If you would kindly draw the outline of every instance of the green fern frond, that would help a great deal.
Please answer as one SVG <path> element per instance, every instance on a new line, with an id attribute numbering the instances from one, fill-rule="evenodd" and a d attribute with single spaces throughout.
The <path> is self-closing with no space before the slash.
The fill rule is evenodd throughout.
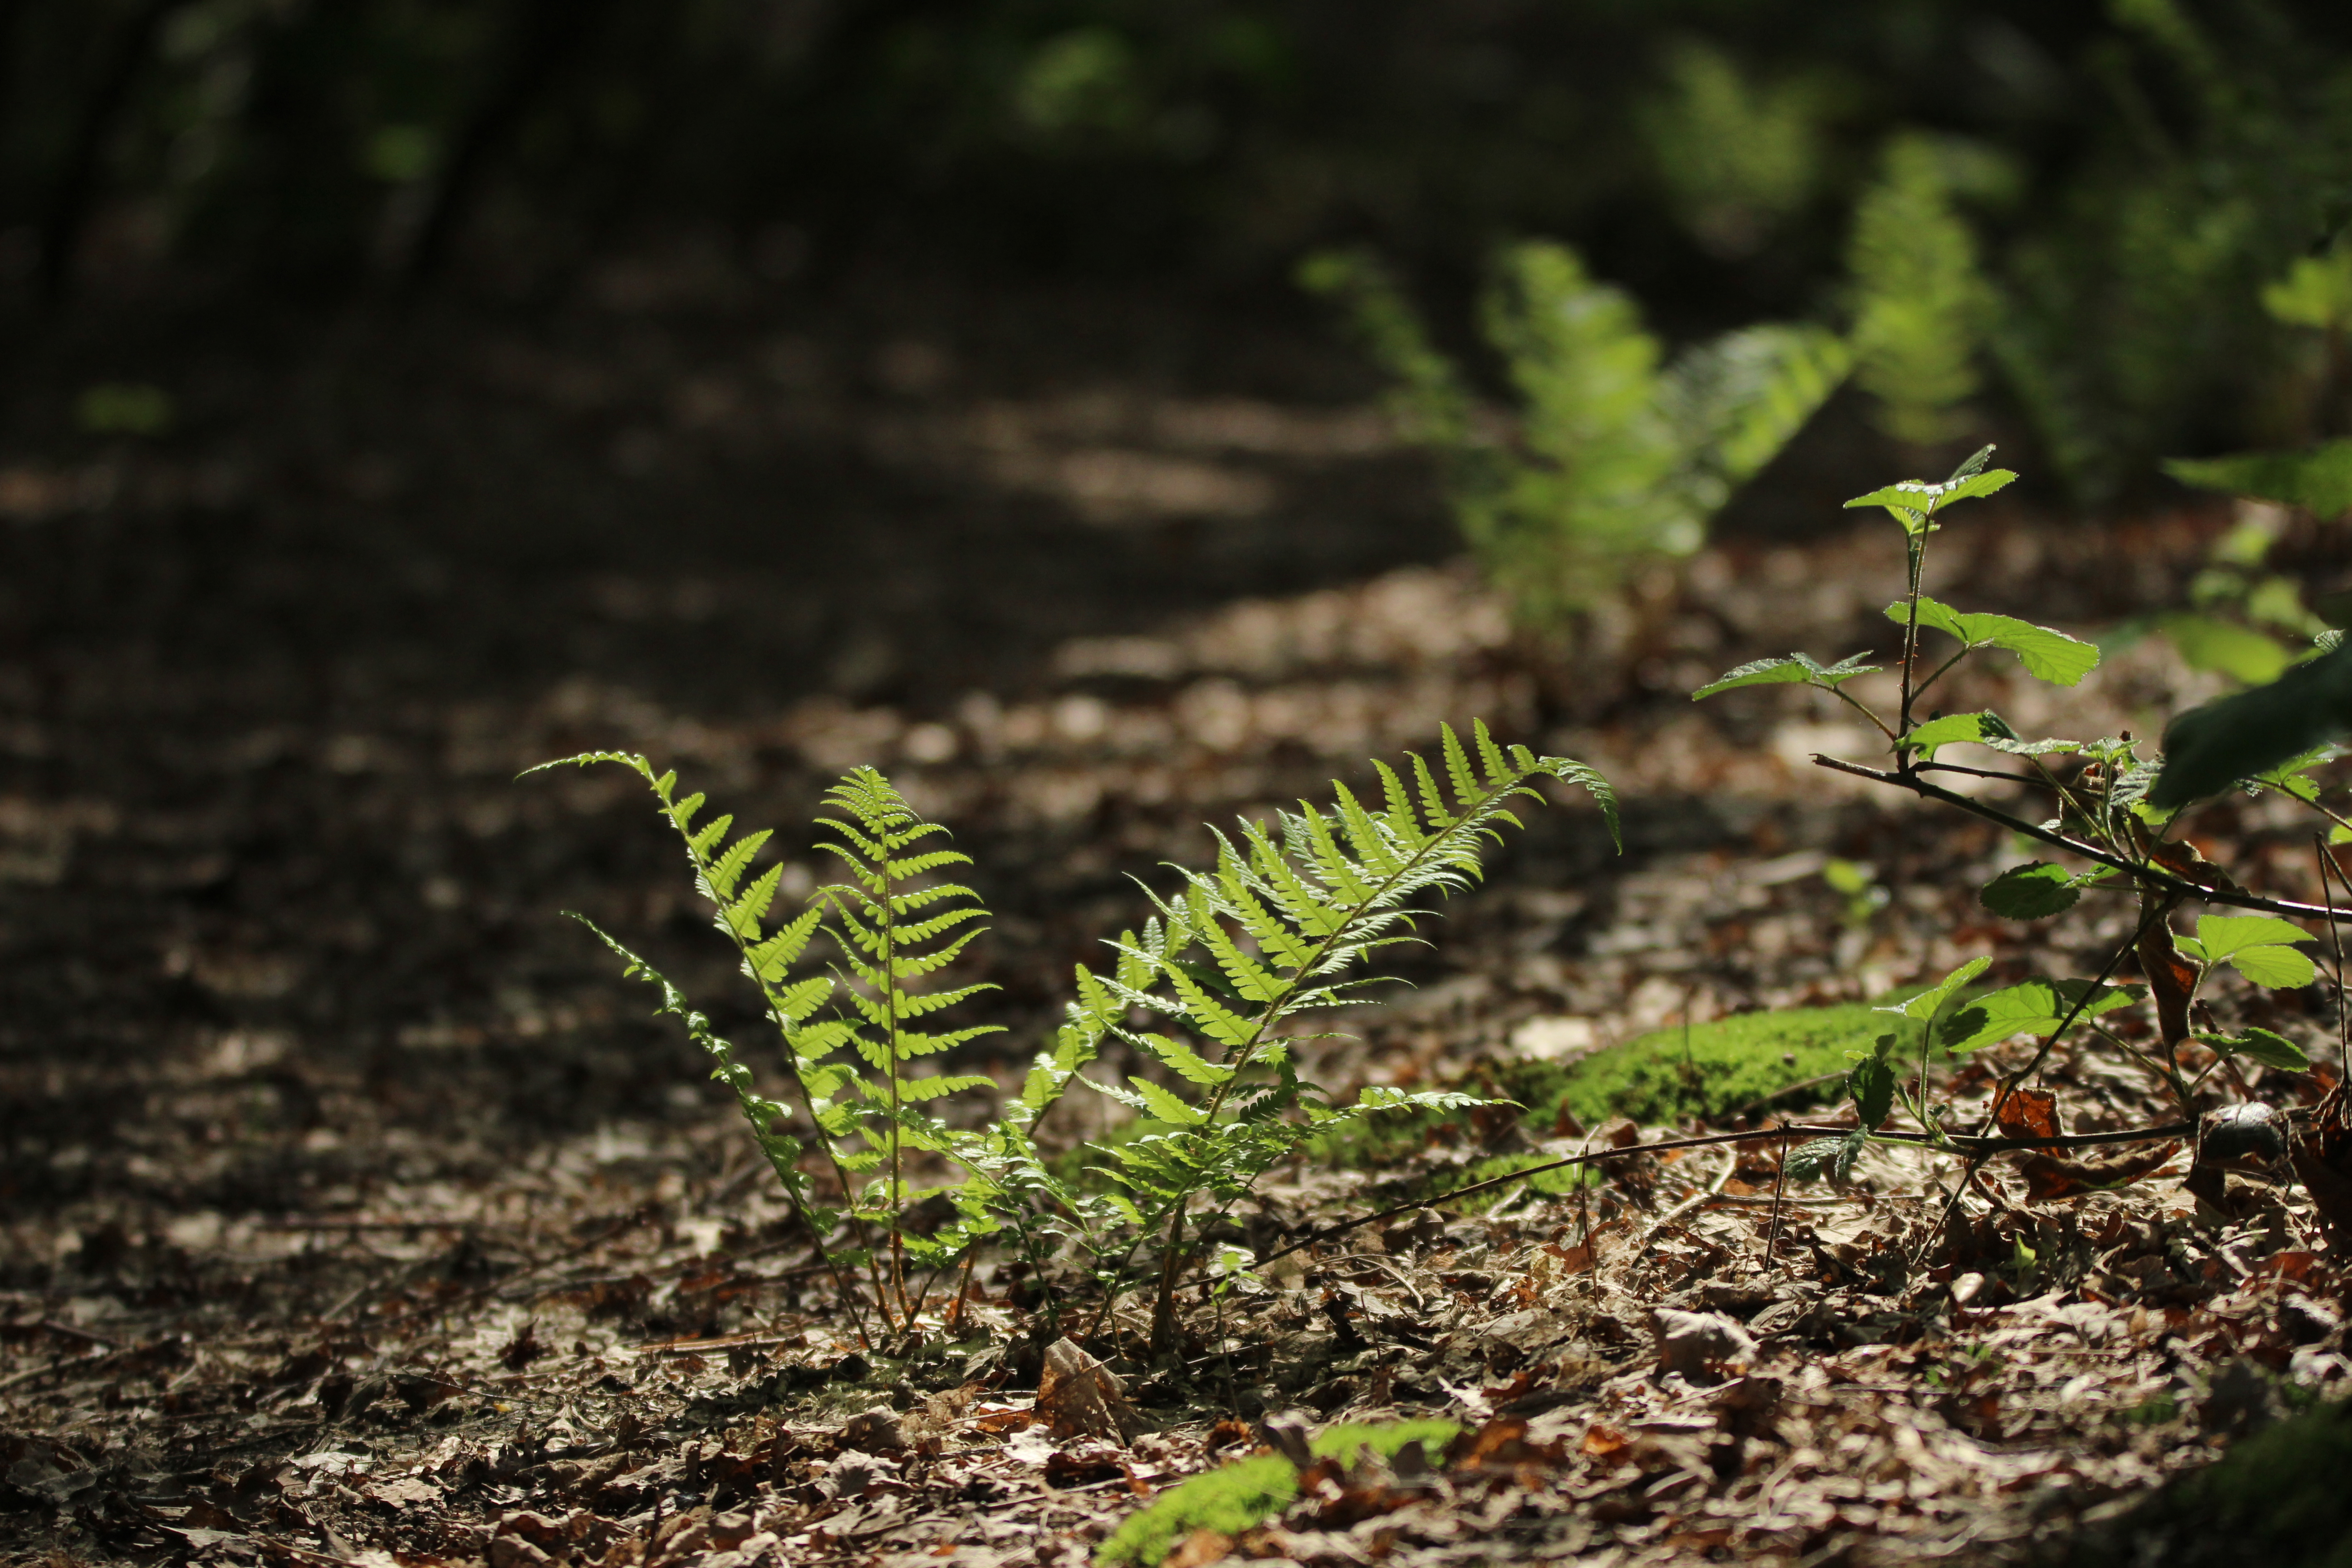
<path id="1" fill-rule="evenodd" d="M 842 862 L 850 879 L 818 889 L 851 984 L 844 988 L 848 1046 L 875 1076 L 858 1086 L 872 1119 L 861 1131 L 884 1160 L 891 1244 L 891 1284 L 904 1321 L 916 1310 L 904 1283 L 910 1242 L 898 1217 L 911 1202 L 905 1176 L 908 1150 L 951 1155 L 961 1146 L 954 1131 L 916 1106 L 989 1081 L 979 1079 L 917 1079 L 907 1067 L 1002 1030 L 995 1025 L 933 1032 L 909 1026 L 993 986 L 980 984 L 920 991 L 914 984 L 950 967 L 985 930 L 987 912 L 970 888 L 928 878 L 949 868 L 971 864 L 969 857 L 950 847 L 915 847 L 947 830 L 922 818 L 877 769 L 860 766 L 844 776 L 824 797 L 835 815 L 818 821 L 836 837 L 820 847 Z"/>
<path id="2" fill-rule="evenodd" d="M 1036 1113 L 1094 1058 L 1103 1037 L 1115 1037 L 1202 1094 L 1197 1101 L 1143 1074 L 1118 1084 L 1082 1081 L 1169 1129 L 1114 1150 L 1108 1172 L 1150 1224 L 1170 1221 L 1169 1268 L 1180 1254 L 1184 1206 L 1194 1191 L 1236 1195 L 1297 1144 L 1307 1127 L 1329 1115 L 1321 1089 L 1300 1080 L 1281 1034 L 1302 1012 L 1355 1003 L 1367 980 L 1345 978 L 1387 946 L 1407 940 L 1426 897 L 1462 891 L 1481 876 L 1483 849 L 1503 826 L 1517 826 L 1513 803 L 1544 798 L 1533 784 L 1547 777 L 1572 782 L 1591 791 L 1616 837 L 1616 803 L 1604 780 L 1581 763 L 1498 744 L 1480 721 L 1467 738 L 1442 726 L 1436 764 L 1409 753 L 1404 769 L 1378 768 L 1388 805 L 1377 814 L 1335 784 L 1336 805 L 1279 813 L 1274 829 L 1245 820 L 1233 836 L 1213 830 L 1217 854 L 1210 870 L 1179 869 L 1183 885 L 1173 897 L 1152 895 L 1156 917 L 1109 944 L 1118 956 L 1112 974 L 1083 971 L 1054 1053 L 1041 1053 L 1023 1098 Z M 1131 1009 L 1180 1023 L 1192 1038 L 1129 1026 Z M 1382 1099 L 1365 1103 L 1364 1111 L 1408 1102 Z"/>

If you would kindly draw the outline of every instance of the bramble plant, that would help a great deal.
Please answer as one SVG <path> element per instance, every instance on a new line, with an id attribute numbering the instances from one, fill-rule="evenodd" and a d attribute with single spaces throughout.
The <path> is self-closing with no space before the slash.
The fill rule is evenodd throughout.
<path id="1" fill-rule="evenodd" d="M 2251 894 L 2186 845 L 2167 837 L 2183 806 L 2234 784 L 2284 793 L 2317 809 L 2347 837 L 2352 825 L 2322 803 L 2311 770 L 2328 756 L 2316 731 L 2339 713 L 2276 733 L 2276 688 L 2243 694 L 2175 722 L 2166 764 L 2144 759 L 2130 735 L 2089 742 L 2022 738 L 1995 711 L 1921 715 L 1926 697 L 1961 659 L 1981 652 L 2010 652 L 2038 679 L 2073 687 L 2098 664 L 2098 649 L 2059 631 L 2007 616 L 1954 610 L 1920 591 L 1923 559 L 1946 508 L 2003 489 L 2015 476 L 1986 466 L 1988 447 L 1939 484 L 1906 480 L 1847 503 L 1884 509 L 1904 530 L 1908 548 L 1907 594 L 1886 611 L 1902 630 L 1897 710 L 1885 715 L 1856 699 L 1848 685 L 1877 668 L 1855 656 L 1829 666 L 1801 653 L 1748 663 L 1693 693 L 1697 700 L 1743 687 L 1798 682 L 1853 707 L 1885 738 L 1889 767 L 1816 756 L 1816 763 L 1906 790 L 1997 823 L 2084 863 L 2080 870 L 2037 859 L 2004 870 L 1979 891 L 1983 908 L 2001 918 L 2038 921 L 2071 910 L 2087 889 L 2106 885 L 2135 894 L 2139 912 L 2131 936 L 2092 978 L 2035 979 L 1970 995 L 1990 960 L 1974 958 L 1922 992 L 1883 1010 L 1900 1021 L 1853 1062 L 1846 1086 L 1858 1115 L 1853 1131 L 1791 1150 L 1785 1166 L 1792 1175 L 1843 1174 L 1899 1110 L 1917 1129 L 1900 1140 L 1952 1149 L 1951 1110 L 1934 1099 L 1933 1059 L 1963 1056 L 2024 1036 L 2038 1041 L 2028 1061 L 1999 1078 L 1984 1128 L 2031 1137 L 2058 1134 L 2054 1102 L 2026 1089 L 2063 1037 L 2081 1028 L 2147 1070 L 2190 1119 L 2210 1074 L 2249 1064 L 2297 1071 L 2311 1065 L 2302 1047 L 2263 1028 L 2226 1035 L 2201 1022 L 2207 988 L 2226 970 L 2255 987 L 2310 985 L 2317 971 L 2298 947 L 2315 939 L 2284 916 L 2334 919 L 2333 909 Z M 1936 784 L 1937 773 L 2011 781 L 2052 795 L 2057 815 L 2036 824 Z M 1941 747 L 1973 742 L 2021 760 L 2026 772 L 2004 772 L 1939 761 Z M 2201 913 L 2189 935 L 2173 931 L 2175 912 L 2191 901 L 2234 910 Z M 2126 960 L 2137 961 L 2145 984 L 2110 984 Z M 1932 632 L 1958 645 L 1948 654 L 1932 655 L 1924 639 Z M 2153 1028 L 2123 1023 L 2144 1006 L 2153 1012 Z M 2324 658 L 2305 685 L 2336 679 Z M 2052 763 L 2066 755 L 2079 760 L 2066 777 Z"/>
<path id="2" fill-rule="evenodd" d="M 884 1331 L 914 1330 L 930 1292 L 908 1289 L 909 1266 L 937 1278 L 983 1238 L 1002 1234 L 1035 1268 L 1066 1242 L 1092 1258 L 1102 1325 L 1123 1293 L 1156 1275 L 1153 1348 L 1174 1346 L 1174 1291 L 1187 1263 L 1191 1207 L 1203 1196 L 1227 1208 L 1308 1138 L 1381 1111 L 1454 1110 L 1486 1103 L 1466 1092 L 1369 1087 L 1345 1107 L 1298 1072 L 1291 1028 L 1309 1014 L 1364 1001 L 1361 968 L 1383 949 L 1412 940 L 1423 897 L 1465 889 L 1481 875 L 1480 853 L 1545 777 L 1586 788 L 1616 837 L 1615 801 L 1604 779 L 1580 763 L 1497 744 L 1479 722 L 1467 743 L 1442 726 L 1437 766 L 1409 753 L 1402 770 L 1375 762 L 1382 794 L 1376 806 L 1335 784 L 1335 800 L 1218 834 L 1214 868 L 1191 871 L 1142 926 L 1110 942 L 1116 960 L 1100 973 L 1078 966 L 1065 1020 L 1013 1100 L 982 1130 L 954 1129 L 927 1107 L 992 1082 L 980 1075 L 914 1076 L 909 1068 L 994 1031 L 983 1026 L 932 1034 L 913 1026 L 988 987 L 916 988 L 954 962 L 982 930 L 986 912 L 971 890 L 936 877 L 968 858 L 926 842 L 945 829 L 921 820 L 874 768 L 853 769 L 825 797 L 838 816 L 820 820 L 852 879 L 820 889 L 796 918 L 772 924 L 782 863 L 745 880 L 770 831 L 728 839 L 731 816 L 695 826 L 704 797 L 675 798 L 676 778 L 633 753 L 593 752 L 541 765 L 621 763 L 645 778 L 686 847 L 695 878 L 778 1029 L 812 1139 L 790 1131 L 791 1108 L 759 1094 L 751 1069 L 646 960 L 589 924 L 713 1058 L 864 1331 L 850 1275 L 866 1269 Z M 1040 1153 L 1034 1129 L 1075 1079 L 1120 1102 L 1142 1118 L 1143 1134 L 1109 1150 L 1107 1193 L 1057 1176 Z M 1120 1085 L 1084 1076 L 1111 1038 L 1167 1077 L 1135 1071 Z M 837 951 L 846 974 L 794 978 L 793 969 L 821 931 Z M 909 1225 L 911 1207 L 940 1194 L 951 1199 L 959 1218 L 926 1236 Z M 962 1171 L 960 1181 L 919 1189 L 909 1173 L 917 1156 Z M 1212 1262 L 1221 1276 L 1249 1268 L 1249 1257 L 1229 1248 Z M 829 1169 L 835 1190 L 824 1194 L 803 1163 L 814 1155 Z M 1130 1271 L 1139 1253 L 1159 1242 L 1151 1276 Z"/>

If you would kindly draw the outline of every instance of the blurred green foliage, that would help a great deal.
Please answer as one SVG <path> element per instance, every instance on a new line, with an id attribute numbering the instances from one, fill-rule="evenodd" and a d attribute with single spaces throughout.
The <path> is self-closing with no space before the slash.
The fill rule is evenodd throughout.
<path id="1" fill-rule="evenodd" d="M 1801 326 L 1753 326 L 1689 348 L 1670 364 L 1629 294 L 1593 279 L 1576 253 L 1558 244 L 1528 242 L 1506 247 L 1481 302 L 1481 323 L 1517 394 L 1517 416 L 1502 430 L 1479 418 L 1461 371 L 1433 346 L 1422 321 L 1374 260 L 1359 253 L 1328 253 L 1309 259 L 1301 281 L 1342 301 L 1362 338 L 1396 382 L 1390 404 L 1402 431 L 1443 458 L 1465 538 L 1527 619 L 1541 624 L 1587 607 L 1644 558 L 1688 554 L 1704 542 L 1706 523 L 1744 481 L 1772 458 L 1845 376 L 1850 356 L 1835 333 Z"/>
<path id="2" fill-rule="evenodd" d="M 132 268 L 199 286 L 349 292 L 457 282 L 527 299 L 561 295 L 602 250 L 682 235 L 736 260 L 751 280 L 853 276 L 876 263 L 1270 287 L 1314 250 L 1368 247 L 1410 279 L 1437 345 L 1466 343 L 1491 257 L 1523 237 L 1548 236 L 1639 304 L 1662 342 L 1697 342 L 1759 321 L 1818 321 L 1851 335 L 1881 424 L 1906 442 L 1961 436 L 1982 418 L 2022 415 L 2078 496 L 2101 502 L 2152 482 L 2158 457 L 2297 444 L 2347 434 L 2340 349 L 2352 265 L 2328 247 L 2352 216 L 2352 9 L 2285 0 L 2114 0 L 2057 7 L 2018 0 L 1489 0 L 1461 7 L 1389 0 L 18 0 L 0 6 L 0 273 L 57 299 Z M 1473 384 L 1503 367 L 1461 357 Z"/>

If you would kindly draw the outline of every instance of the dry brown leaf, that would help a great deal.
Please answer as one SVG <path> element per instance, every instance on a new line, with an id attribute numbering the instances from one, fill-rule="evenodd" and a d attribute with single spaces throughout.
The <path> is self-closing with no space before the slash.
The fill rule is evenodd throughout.
<path id="1" fill-rule="evenodd" d="M 2072 1158 L 2053 1152 L 2034 1152 L 2021 1155 L 2017 1167 L 2028 1184 L 2028 1203 L 2039 1203 L 2088 1190 L 2105 1190 L 2126 1185 L 2158 1170 L 2179 1152 L 2180 1145 L 2177 1140 L 2158 1146 L 2151 1152 L 2133 1152 L 2105 1157 Z"/>
<path id="2" fill-rule="evenodd" d="M 1064 1440 L 1089 1436 L 1128 1443 L 1149 1428 L 1128 1400 L 1122 1383 L 1096 1359 L 1066 1337 L 1055 1342 L 1045 1352 L 1035 1407 L 1055 1436 Z"/>
<path id="3" fill-rule="evenodd" d="M 2006 1136 L 2022 1138 L 2053 1138 L 2061 1135 L 2055 1096 L 2051 1093 L 2020 1088 L 2012 1090 L 2002 1101 L 1995 1121 L 1998 1128 Z"/>

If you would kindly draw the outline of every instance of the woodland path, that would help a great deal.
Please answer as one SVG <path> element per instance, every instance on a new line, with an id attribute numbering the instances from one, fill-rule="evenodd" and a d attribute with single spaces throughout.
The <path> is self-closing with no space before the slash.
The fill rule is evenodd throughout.
<path id="1" fill-rule="evenodd" d="M 1287 1284 L 1194 1384 L 1142 1377 L 1133 1392 L 1165 1431 L 1127 1452 L 1043 1443 L 1023 1405 L 1018 1284 L 982 1279 L 957 1362 L 874 1365 L 821 1312 L 795 1240 L 698 1065 L 557 911 L 576 907 L 649 944 L 740 1038 L 745 1021 L 657 825 L 617 777 L 511 782 L 530 762 L 607 743 L 666 755 L 745 818 L 794 826 L 835 770 L 875 760 L 956 831 L 999 918 L 982 966 L 1020 1050 L 1055 1016 L 1066 968 L 1140 909 L 1127 875 L 1200 852 L 1200 822 L 1289 799 L 1469 717 L 1601 766 L 1629 799 L 1626 855 L 1578 807 L 1539 813 L 1334 1078 L 1439 1076 L 1752 1006 L 1858 999 L 1988 948 L 2021 963 L 2031 939 L 1969 915 L 1960 871 L 1999 860 L 1991 832 L 1873 798 L 1804 764 L 1852 738 L 1776 694 L 1694 710 L 1688 688 L 1753 654 L 1873 639 L 1900 553 L 1873 534 L 1729 542 L 1609 617 L 1573 658 L 1523 642 L 1460 565 L 1426 473 L 1394 446 L 1348 362 L 1283 326 L 1094 301 L 939 301 L 808 319 L 617 309 L 546 319 L 162 320 L 44 346 L 19 369 L 0 473 L 0 1562 L 915 1562 L 1076 1563 L 1151 1485 L 1200 1467 L 1216 1419 L 1281 1406 L 1451 1415 L 1486 1445 L 1378 1547 L 1402 1561 L 1486 1561 L 1502 1541 L 1600 1562 L 1945 1549 L 2014 1554 L 2202 1457 L 2228 1411 L 2155 1413 L 2190 1364 L 2337 1355 L 2342 1321 L 2311 1331 L 2326 1276 L 2286 1215 L 2148 1273 L 2179 1247 L 2177 1183 L 2042 1215 L 2106 1285 L 1957 1311 L 2003 1359 L 1963 1400 L 1937 1381 L 1956 1316 L 1932 1291 L 1872 1302 L 1867 1260 L 1927 1233 L 1900 1201 L 1806 1213 L 1802 1268 L 1763 1264 L 1752 1209 L 1726 1204 L 1658 1247 L 1655 1215 L 1748 1166 L 1633 1178 L 1597 1276 L 1577 1287 L 1559 1199 L 1386 1237 Z M 2060 531 L 2000 511 L 1950 529 L 1949 573 L 2002 611 L 2090 624 L 2170 602 L 2217 520 L 2196 514 Z M 1669 1298 L 1764 1324 L 1780 1414 L 1747 1418 L 1650 1378 L 1646 1310 Z M 110 376 L 168 384 L 182 414 L 159 441 L 100 443 L 64 427 L 74 389 Z M 2194 687 L 2150 645 L 2123 655 L 2083 726 L 2140 723 Z M 1244 1544 L 1310 1561 L 1362 1560 L 1362 1476 L 1322 1535 Z M 1893 902 L 1864 922 L 1817 875 L 1830 856 L 1866 863 Z M 898 1385 L 904 1447 L 864 1456 L 841 1424 Z M 1363 1173 L 1284 1188 L 1272 1213 L 1370 1201 Z M 1450 1181 L 1479 1150 L 1433 1145 L 1416 1169 Z M 1500 1127 L 1494 1149 L 1539 1148 L 1557 1129 Z M 1709 1457 L 1734 1427 L 1759 1462 Z"/>

